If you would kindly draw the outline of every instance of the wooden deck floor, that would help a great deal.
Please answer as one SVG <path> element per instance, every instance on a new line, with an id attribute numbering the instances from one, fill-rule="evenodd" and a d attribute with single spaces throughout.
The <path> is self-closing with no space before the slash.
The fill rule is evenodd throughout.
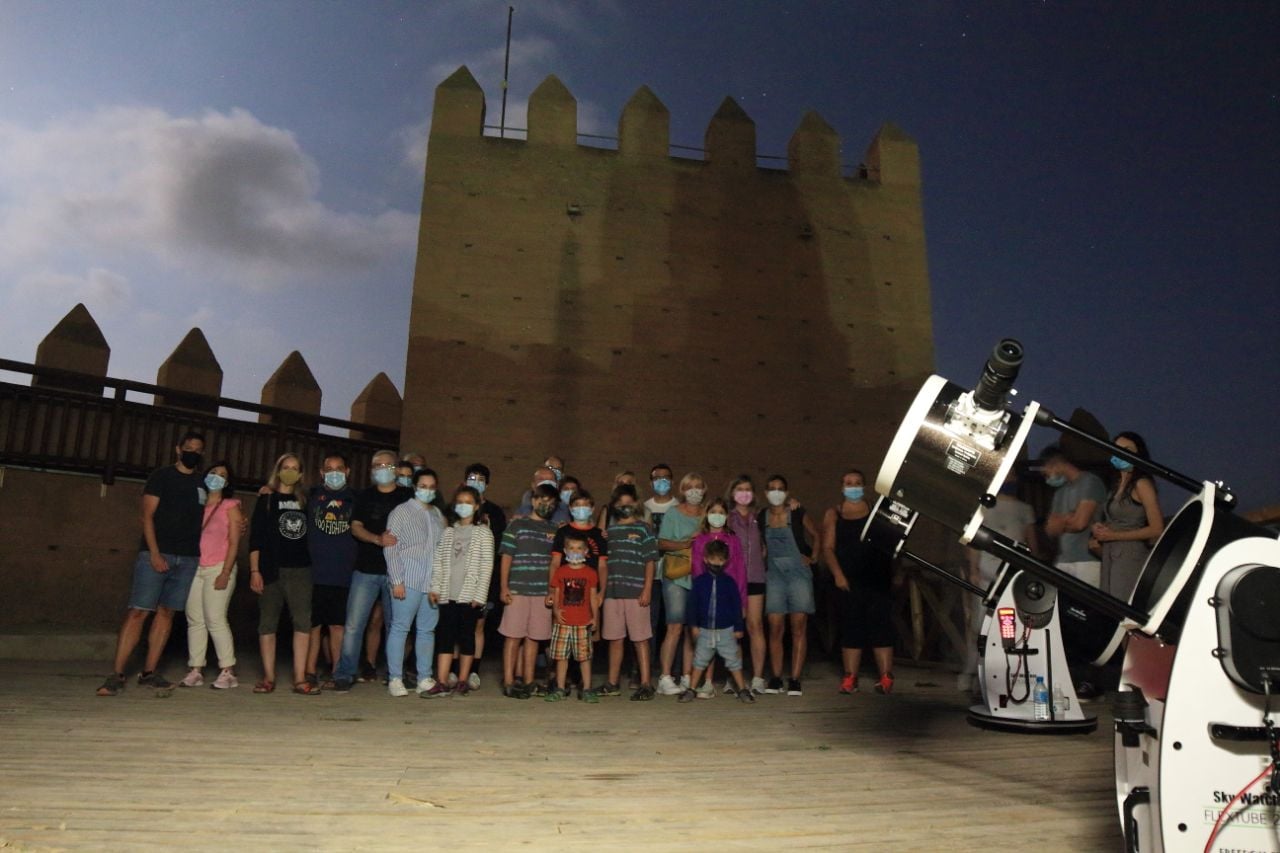
<path id="1" fill-rule="evenodd" d="M 176 690 L 166 699 L 133 684 L 116 699 L 95 698 L 101 664 L 0 662 L 0 846 L 21 849 L 116 849 L 375 850 L 420 848 L 741 849 L 812 847 L 864 850 L 978 851 L 1030 845 L 1040 850 L 1116 850 L 1122 846 L 1114 810 L 1109 720 L 1088 736 L 1040 737 L 989 733 L 967 726 L 951 673 L 901 669 L 895 696 L 837 696 L 836 672 L 817 665 L 802 698 L 765 696 L 752 708 L 725 697 L 683 705 L 665 697 L 646 704 L 608 698 L 598 705 L 502 699 L 490 685 L 463 700 L 390 699 L 380 687 L 361 685 L 349 694 L 254 696 L 246 685 L 234 691 Z"/>

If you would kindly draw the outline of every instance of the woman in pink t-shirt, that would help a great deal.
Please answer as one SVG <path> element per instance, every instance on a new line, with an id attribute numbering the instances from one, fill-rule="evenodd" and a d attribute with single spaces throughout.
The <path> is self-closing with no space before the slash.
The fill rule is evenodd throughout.
<path id="1" fill-rule="evenodd" d="M 227 618 L 228 605 L 235 587 L 235 564 L 241 536 L 243 518 L 239 500 L 232 497 L 231 476 L 226 462 L 217 462 L 205 471 L 204 486 L 207 493 L 203 517 L 199 566 L 186 603 L 190 671 L 180 683 L 184 687 L 202 687 L 208 640 L 212 637 L 221 673 L 211 686 L 220 690 L 236 687 L 234 642 Z"/>

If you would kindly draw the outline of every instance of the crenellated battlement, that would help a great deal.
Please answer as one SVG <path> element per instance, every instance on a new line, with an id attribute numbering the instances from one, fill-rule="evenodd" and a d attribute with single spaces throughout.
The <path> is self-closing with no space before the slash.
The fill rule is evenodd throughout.
<path id="1" fill-rule="evenodd" d="M 429 132 L 405 385 L 404 441 L 460 448 L 491 465 L 498 482 L 526 484 L 530 465 L 552 451 L 570 458 L 572 472 L 597 487 L 619 471 L 663 460 L 719 481 L 734 473 L 784 471 L 804 494 L 829 493 L 831 472 L 856 463 L 869 473 L 886 446 L 906 401 L 934 366 L 918 150 L 915 142 L 893 124 L 881 127 L 857 167 L 846 168 L 839 133 L 816 111 L 803 112 L 777 168 L 762 167 L 755 122 L 734 98 L 724 98 L 707 122 L 701 150 L 672 145 L 669 107 L 648 87 L 640 86 L 619 113 L 615 149 L 580 143 L 577 98 L 552 74 L 529 97 L 527 139 L 486 135 L 484 92 L 464 66 L 436 87 L 434 121 Z M 462 382 L 443 382 L 440 364 L 466 364 Z"/>
<path id="2" fill-rule="evenodd" d="M 618 120 L 616 156 L 628 158 L 669 158 L 687 163 L 690 157 L 672 157 L 669 110 L 653 91 L 642 84 L 626 103 Z M 529 98 L 526 137 L 523 141 L 531 146 L 591 149 L 593 157 L 601 148 L 579 145 L 576 98 L 560 79 L 551 73 L 534 89 Z M 486 107 L 484 91 L 466 66 L 461 66 L 436 88 L 430 138 L 484 138 Z M 707 124 L 701 158 L 710 167 L 737 170 L 754 167 L 763 155 L 757 150 L 755 123 L 735 99 L 727 96 Z M 841 155 L 842 141 L 834 129 L 817 111 L 806 110 L 787 144 L 786 169 L 800 177 L 840 177 L 844 172 Z M 881 127 L 850 179 L 918 186 L 921 177 L 917 144 L 897 126 L 887 123 Z"/>

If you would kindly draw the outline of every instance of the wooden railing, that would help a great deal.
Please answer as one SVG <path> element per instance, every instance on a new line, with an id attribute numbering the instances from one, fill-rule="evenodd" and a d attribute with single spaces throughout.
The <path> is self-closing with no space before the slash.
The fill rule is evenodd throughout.
<path id="1" fill-rule="evenodd" d="M 239 487 L 260 485 L 270 474 L 277 456 L 287 450 L 299 454 L 308 473 L 318 468 L 325 452 L 340 451 L 350 459 L 352 483 L 367 482 L 370 455 L 378 449 L 398 447 L 399 431 L 227 398 L 213 397 L 128 380 L 94 377 L 0 358 L 0 371 L 31 375 L 47 384 L 22 385 L 0 382 L 0 464 L 99 475 L 104 484 L 112 484 L 117 477 L 143 478 L 152 470 L 173 461 L 174 448 L 182 434 L 191 429 L 206 435 L 205 461 L 227 460 Z M 129 400 L 129 394 L 153 396 L 174 404 L 166 405 Z M 316 426 L 359 433 L 362 438 L 320 432 Z M 254 421 L 218 415 L 222 410 L 253 415 Z M 110 396 L 70 388 L 103 387 Z M 270 415 L 270 423 L 255 422 L 260 414 Z"/>

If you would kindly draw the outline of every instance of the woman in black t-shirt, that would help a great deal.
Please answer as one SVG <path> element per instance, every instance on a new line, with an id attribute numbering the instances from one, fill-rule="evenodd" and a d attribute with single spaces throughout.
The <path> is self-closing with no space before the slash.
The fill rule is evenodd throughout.
<path id="1" fill-rule="evenodd" d="M 250 587 L 260 597 L 259 640 L 265 676 L 254 687 L 254 693 L 269 693 L 275 690 L 276 637 L 282 607 L 287 603 L 293 630 L 293 692 L 303 695 L 319 694 L 320 689 L 306 680 L 305 667 L 310 636 L 312 585 L 307 535 L 308 523 L 301 461 L 296 454 L 286 453 L 278 459 L 271 477 L 267 484 L 270 494 L 260 496 L 255 507 L 250 536 Z"/>

